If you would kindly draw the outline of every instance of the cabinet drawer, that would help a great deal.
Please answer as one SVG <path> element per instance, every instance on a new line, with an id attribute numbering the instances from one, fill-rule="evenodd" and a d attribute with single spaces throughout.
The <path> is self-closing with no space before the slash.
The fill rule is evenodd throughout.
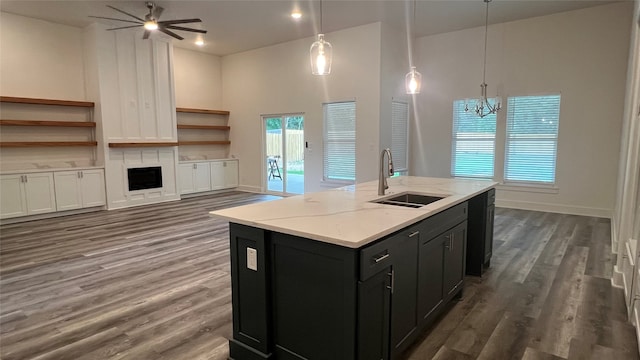
<path id="1" fill-rule="evenodd" d="M 491 189 L 488 191 L 487 198 L 487 206 L 493 205 L 495 202 L 495 189 Z"/>
<path id="2" fill-rule="evenodd" d="M 406 239 L 411 238 L 419 238 L 416 236 L 422 236 L 417 223 L 389 236 L 384 239 L 365 248 L 360 251 L 360 280 L 364 281 L 390 265 L 394 265 L 394 262 L 401 261 L 403 256 L 400 247 L 402 247 Z"/>
<path id="3" fill-rule="evenodd" d="M 390 265 L 393 261 L 394 254 L 393 243 L 394 236 L 392 236 L 367 247 L 360 251 L 360 280 L 364 281 Z"/>
<path id="4" fill-rule="evenodd" d="M 467 202 L 464 202 L 430 217 L 421 222 L 421 238 L 426 239 L 431 239 L 467 219 L 468 213 L 468 206 Z"/>

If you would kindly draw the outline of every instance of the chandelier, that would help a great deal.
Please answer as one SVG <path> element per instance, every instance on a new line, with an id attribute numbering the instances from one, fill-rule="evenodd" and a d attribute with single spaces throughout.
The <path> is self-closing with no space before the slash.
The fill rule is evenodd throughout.
<path id="1" fill-rule="evenodd" d="M 483 81 L 481 85 L 481 96 L 476 102 L 473 109 L 476 114 L 477 115 L 482 118 L 491 114 L 496 114 L 501 108 L 501 98 L 497 96 L 494 101 L 493 106 L 487 97 L 486 70 L 487 45 L 488 29 L 489 4 L 492 0 L 482 0 L 486 3 L 485 26 L 484 49 L 483 74 Z M 465 101 L 465 112 L 471 111 Z"/>

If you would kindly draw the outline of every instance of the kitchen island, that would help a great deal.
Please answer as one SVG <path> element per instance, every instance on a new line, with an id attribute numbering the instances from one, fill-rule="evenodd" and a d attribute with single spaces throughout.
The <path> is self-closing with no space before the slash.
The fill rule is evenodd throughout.
<path id="1" fill-rule="evenodd" d="M 486 245 L 487 226 L 492 226 L 493 212 L 489 210 L 493 203 L 495 182 L 487 181 L 410 177 L 390 178 L 386 196 L 377 195 L 377 181 L 262 203 L 215 211 L 210 214 L 230 220 L 231 271 L 233 298 L 233 337 L 230 341 L 230 359 L 396 359 L 442 311 L 447 303 L 462 294 L 467 255 L 467 238 L 482 233 L 481 244 Z M 425 205 L 400 204 L 386 201 L 407 193 L 435 197 L 434 201 Z M 479 254 L 468 254 L 483 264 L 488 264 L 486 246 L 480 246 Z M 485 224 L 483 228 L 469 229 L 468 223 Z"/>

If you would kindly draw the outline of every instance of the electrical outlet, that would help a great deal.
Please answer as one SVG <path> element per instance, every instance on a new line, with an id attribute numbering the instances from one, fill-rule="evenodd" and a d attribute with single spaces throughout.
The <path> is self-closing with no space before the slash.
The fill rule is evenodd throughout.
<path id="1" fill-rule="evenodd" d="M 253 248 L 247 247 L 247 268 L 251 270 L 257 271 L 257 250 Z"/>

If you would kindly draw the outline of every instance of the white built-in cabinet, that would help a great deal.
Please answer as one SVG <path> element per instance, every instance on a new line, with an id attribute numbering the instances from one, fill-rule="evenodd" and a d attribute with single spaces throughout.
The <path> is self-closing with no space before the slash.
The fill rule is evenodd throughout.
<path id="1" fill-rule="evenodd" d="M 193 193 L 234 188 L 238 186 L 238 160 L 233 159 L 229 160 L 214 160 L 195 162 L 179 163 L 180 190 L 181 195 Z"/>
<path id="2" fill-rule="evenodd" d="M 54 188 L 54 178 L 52 172 L 41 173 L 19 174 L 0 175 L 0 208 L 0 218 L 9 218 L 22 216 L 43 214 L 56 211 L 56 206 Z"/>
<path id="3" fill-rule="evenodd" d="M 105 205 L 104 176 L 104 171 L 100 169 L 64 171 L 54 172 L 55 191 L 56 207 L 58 211 L 70 210 Z"/>
<path id="4" fill-rule="evenodd" d="M 210 162 L 198 162 L 196 163 L 179 164 L 180 190 L 181 188 L 180 194 L 188 194 L 190 193 L 207 191 L 211 190 L 210 166 Z"/>
<path id="5" fill-rule="evenodd" d="M 238 160 L 231 160 L 229 161 L 223 161 L 224 174 L 225 174 L 224 178 L 224 182 L 223 184 L 224 188 L 233 188 L 239 186 L 238 175 Z"/>
<path id="6" fill-rule="evenodd" d="M 0 175 L 0 219 L 5 219 L 85 208 L 103 206 L 105 202 L 104 169 L 84 169 L 82 170 L 72 170 L 42 172 L 16 173 Z"/>

